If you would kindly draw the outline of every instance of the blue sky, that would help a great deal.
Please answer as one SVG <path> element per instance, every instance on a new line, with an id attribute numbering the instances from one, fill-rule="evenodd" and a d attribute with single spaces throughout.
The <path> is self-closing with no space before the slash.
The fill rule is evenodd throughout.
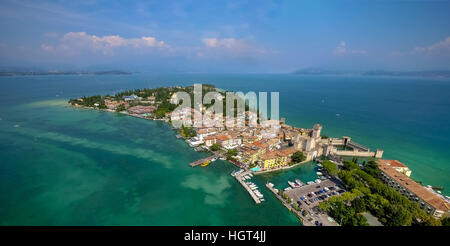
<path id="1" fill-rule="evenodd" d="M 181 1 L 112 1 L 93 0 L 81 1 L 36 1 L 18 0 L 14 1 L 0 0 L 0 24 L 2 31 L 0 38 L 0 66 L 5 67 L 36 67 L 62 69 L 109 68 L 142 71 L 210 72 L 289 72 L 299 69 L 311 67 L 353 71 L 379 69 L 406 70 L 450 69 L 450 1 L 419 0 L 325 1 L 280 1 L 252 0 L 218 1 L 189 0 Z"/>

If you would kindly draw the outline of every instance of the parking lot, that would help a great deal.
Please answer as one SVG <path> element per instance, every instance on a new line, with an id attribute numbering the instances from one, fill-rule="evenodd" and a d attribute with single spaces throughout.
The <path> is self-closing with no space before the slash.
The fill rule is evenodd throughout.
<path id="1" fill-rule="evenodd" d="M 321 202 L 327 200 L 329 197 L 341 194 L 345 191 L 344 187 L 338 180 L 334 179 L 327 179 L 317 183 L 307 185 L 297 188 L 292 189 L 284 192 L 292 199 L 293 202 L 297 203 L 300 207 L 308 212 L 310 217 L 315 221 L 316 225 L 336 225 L 336 223 L 329 220 L 327 215 L 323 213 L 318 210 L 317 205 Z"/>

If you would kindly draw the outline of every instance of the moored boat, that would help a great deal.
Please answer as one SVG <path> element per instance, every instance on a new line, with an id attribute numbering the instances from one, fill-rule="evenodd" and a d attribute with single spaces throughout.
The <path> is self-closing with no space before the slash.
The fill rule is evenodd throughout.
<path id="1" fill-rule="evenodd" d="M 293 188 L 301 187 L 299 185 L 293 182 L 289 181 L 288 180 L 288 184 Z"/>
<path id="2" fill-rule="evenodd" d="M 203 167 L 208 166 L 210 163 L 210 161 L 208 161 L 202 164 L 200 165 Z"/>

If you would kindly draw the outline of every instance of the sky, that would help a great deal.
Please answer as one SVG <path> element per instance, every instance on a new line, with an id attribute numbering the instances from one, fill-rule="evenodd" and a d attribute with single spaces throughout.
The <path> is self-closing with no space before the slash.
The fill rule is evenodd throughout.
<path id="1" fill-rule="evenodd" d="M 308 68 L 318 68 L 347 71 L 386 70 L 439 70 L 450 69 L 450 1 L 430 0 L 396 0 L 318 1 L 232 0 L 228 1 L 210 0 L 155 0 L 139 1 L 91 0 L 81 1 L 57 0 L 53 1 L 27 0 L 0 0 L 0 67 L 16 67 L 63 70 L 78 69 L 119 69 L 131 71 L 253 73 L 283 73 Z"/>

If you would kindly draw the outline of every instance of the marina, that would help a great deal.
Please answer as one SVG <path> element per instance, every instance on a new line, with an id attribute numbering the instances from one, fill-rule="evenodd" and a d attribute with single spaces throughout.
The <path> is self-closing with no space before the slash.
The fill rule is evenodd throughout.
<path id="1" fill-rule="evenodd" d="M 234 176 L 239 183 L 245 188 L 255 202 L 257 204 L 262 203 L 260 202 L 264 201 L 263 196 L 258 189 L 258 188 L 254 183 L 247 181 L 245 181 L 251 179 L 250 174 L 252 177 L 252 174 L 248 171 L 245 172 L 243 172 L 235 174 Z"/>

